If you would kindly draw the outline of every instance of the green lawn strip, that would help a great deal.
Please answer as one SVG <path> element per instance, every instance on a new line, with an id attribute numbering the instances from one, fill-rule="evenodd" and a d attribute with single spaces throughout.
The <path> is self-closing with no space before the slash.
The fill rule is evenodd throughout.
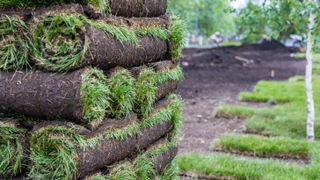
<path id="1" fill-rule="evenodd" d="M 215 115 L 216 118 L 221 118 L 230 119 L 237 118 L 246 119 L 256 116 L 267 118 L 274 118 L 276 114 L 277 113 L 269 110 L 271 109 L 265 108 L 259 108 L 242 106 L 234 105 L 224 105 L 220 107 L 219 106 L 218 110 Z"/>
<path id="2" fill-rule="evenodd" d="M 303 140 L 297 140 L 289 138 L 279 137 L 266 137 L 251 135 L 243 135 L 229 134 L 223 136 L 216 141 L 213 146 L 214 150 L 222 151 L 252 156 L 270 158 L 274 157 L 277 158 L 285 158 L 301 160 L 307 160 L 310 158 L 309 155 L 310 145 L 307 141 Z"/>
<path id="3" fill-rule="evenodd" d="M 200 176 L 213 176 L 224 177 L 226 176 L 241 180 L 253 179 L 266 180 L 271 180 L 275 179 L 280 180 L 297 179 L 301 180 L 306 179 L 320 179 L 320 172 L 319 165 L 307 165 L 287 164 L 276 161 L 269 160 L 265 160 L 242 158 L 238 158 L 232 155 L 217 155 L 195 154 L 186 154 L 179 156 L 178 161 L 181 173 L 187 173 L 196 174 Z"/>
<path id="4" fill-rule="evenodd" d="M 295 54 L 291 54 L 291 57 L 299 59 L 306 59 L 306 54 L 304 53 L 293 53 Z M 314 61 L 316 62 L 320 62 L 320 54 L 319 53 L 315 53 L 314 56 Z"/>
<path id="5" fill-rule="evenodd" d="M 279 104 L 271 108 L 265 108 L 257 109 L 246 122 L 246 130 L 249 132 L 254 133 L 288 137 L 300 139 L 304 139 L 306 132 L 305 128 L 306 124 L 306 103 L 304 81 L 299 77 L 295 77 L 286 82 L 273 82 L 261 81 L 256 87 L 254 92 L 248 92 L 240 94 L 240 99 L 242 100 L 270 102 L 281 102 L 284 104 Z M 315 76 L 313 80 L 316 111 L 316 115 L 320 113 L 319 105 L 320 99 L 320 78 Z M 320 129 L 319 118 L 316 118 L 316 129 Z M 317 136 L 319 137 L 320 133 L 316 131 Z M 229 112 L 234 112 L 237 110 L 229 110 Z M 265 116 L 269 114 L 271 116 Z"/>
<path id="6" fill-rule="evenodd" d="M 226 41 L 228 42 L 223 42 L 221 45 L 221 47 L 236 46 L 241 46 L 242 44 L 242 42 L 234 41 Z"/>

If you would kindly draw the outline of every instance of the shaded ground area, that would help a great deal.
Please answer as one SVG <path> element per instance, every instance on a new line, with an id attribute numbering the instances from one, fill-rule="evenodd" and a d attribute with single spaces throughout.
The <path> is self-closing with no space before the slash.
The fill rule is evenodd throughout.
<path id="1" fill-rule="evenodd" d="M 211 49 L 188 49 L 184 51 L 184 58 L 182 62 L 185 73 L 185 81 L 180 85 L 179 90 L 185 100 L 184 117 L 184 124 L 180 146 L 180 153 L 189 152 L 205 152 L 210 150 L 209 147 L 213 140 L 222 134 L 227 133 L 241 131 L 243 123 L 243 120 L 231 120 L 229 121 L 213 118 L 214 113 L 219 106 L 226 103 L 238 104 L 237 100 L 239 92 L 251 90 L 258 81 L 263 80 L 285 80 L 295 75 L 303 75 L 305 63 L 304 61 L 291 58 L 290 55 L 293 51 L 284 47 L 276 42 L 271 42 L 258 45 L 246 45 L 239 47 L 227 47 Z"/>

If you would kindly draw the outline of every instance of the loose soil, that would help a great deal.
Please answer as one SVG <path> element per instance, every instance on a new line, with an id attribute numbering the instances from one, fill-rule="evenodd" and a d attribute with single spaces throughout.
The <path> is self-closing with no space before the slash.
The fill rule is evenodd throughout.
<path id="1" fill-rule="evenodd" d="M 184 124 L 180 141 L 179 153 L 192 152 L 209 152 L 211 147 L 212 141 L 225 133 L 242 132 L 244 119 L 225 119 L 213 118 L 218 107 L 226 103 L 235 104 L 239 104 L 238 99 L 238 94 L 243 91 L 251 91 L 256 83 L 261 80 L 286 80 L 292 76 L 304 74 L 305 61 L 292 58 L 289 55 L 295 51 L 287 48 L 276 42 L 267 42 L 260 44 L 246 45 L 239 47 L 227 47 L 208 49 L 185 49 L 182 63 L 185 74 L 185 81 L 179 87 L 178 91 L 183 97 L 185 101 L 184 114 Z M 251 105 L 260 107 L 262 105 L 252 104 Z"/>

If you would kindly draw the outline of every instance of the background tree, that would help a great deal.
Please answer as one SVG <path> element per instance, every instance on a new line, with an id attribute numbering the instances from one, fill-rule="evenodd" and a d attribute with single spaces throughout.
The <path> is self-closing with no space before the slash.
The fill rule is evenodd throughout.
<path id="1" fill-rule="evenodd" d="M 244 41 L 255 41 L 262 38 L 263 33 L 267 34 L 272 38 L 278 40 L 284 40 L 293 34 L 299 35 L 303 37 L 307 37 L 307 61 L 305 79 L 306 86 L 307 106 L 307 139 L 312 141 L 315 139 L 314 134 L 314 126 L 315 118 L 314 103 L 312 81 L 312 70 L 313 52 L 316 46 L 315 40 L 319 39 L 319 14 L 317 11 L 320 3 L 315 0 L 270 0 L 264 2 L 263 6 L 252 5 L 251 1 L 247 7 L 238 12 L 239 18 L 238 22 L 242 28 L 242 32 Z M 257 29 L 259 30 L 252 30 L 252 28 Z M 262 26 L 260 30 L 258 26 Z"/>
<path id="2" fill-rule="evenodd" d="M 200 34 L 206 36 L 210 36 L 216 32 L 220 32 L 224 35 L 230 35 L 235 32 L 235 23 L 234 18 L 235 18 L 234 14 L 231 14 L 230 11 L 232 9 L 229 1 L 223 0 L 169 0 L 169 10 L 183 18 L 187 24 L 189 33 Z"/>

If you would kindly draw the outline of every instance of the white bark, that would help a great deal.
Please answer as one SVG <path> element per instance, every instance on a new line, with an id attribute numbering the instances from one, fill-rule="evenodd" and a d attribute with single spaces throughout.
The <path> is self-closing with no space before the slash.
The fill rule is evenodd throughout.
<path id="1" fill-rule="evenodd" d="M 313 53 L 313 49 L 314 41 L 312 33 L 315 23 L 315 15 L 314 13 L 310 13 L 308 29 L 308 33 L 307 50 L 306 54 L 307 60 L 306 70 L 305 81 L 306 90 L 307 102 L 307 139 L 311 141 L 315 141 L 315 131 L 314 127 L 315 119 L 315 111 L 313 94 L 312 77 L 312 73 Z"/>

